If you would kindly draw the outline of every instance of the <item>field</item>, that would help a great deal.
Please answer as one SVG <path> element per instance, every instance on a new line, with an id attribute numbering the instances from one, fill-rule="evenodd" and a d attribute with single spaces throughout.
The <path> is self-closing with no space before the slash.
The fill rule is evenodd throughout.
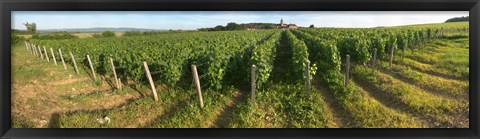
<path id="1" fill-rule="evenodd" d="M 73 33 L 73 35 L 78 37 L 79 38 L 89 38 L 93 37 L 94 34 L 101 34 L 101 32 L 99 33 Z M 124 33 L 122 32 L 115 32 L 115 37 L 121 37 Z M 19 35 L 19 36 L 29 39 L 33 36 L 31 35 Z"/>
<path id="2" fill-rule="evenodd" d="M 285 30 L 277 29 L 246 31 L 186 32 L 139 36 L 122 36 L 111 38 L 89 38 L 54 40 L 41 40 L 32 39 L 12 45 L 12 127 L 17 128 L 196 128 L 283 128 L 287 127 L 334 128 L 468 128 L 469 48 L 468 22 L 460 22 L 379 28 L 316 28 Z M 196 86 L 191 65 L 196 65 L 200 86 Z M 158 101 L 155 101 L 148 75 L 152 77 Z M 147 74 L 142 61 L 147 63 L 150 74 Z M 66 64 L 64 68 L 60 57 L 59 48 Z M 201 88 L 202 103 L 196 89 Z M 115 76 L 110 62 L 110 57 L 115 66 Z M 78 65 L 78 74 L 74 67 L 73 60 Z M 252 77 L 252 64 L 257 68 Z M 92 62 L 93 73 L 87 55 Z M 114 77 L 118 75 L 119 84 Z M 53 61 L 53 52 L 57 66 Z"/>

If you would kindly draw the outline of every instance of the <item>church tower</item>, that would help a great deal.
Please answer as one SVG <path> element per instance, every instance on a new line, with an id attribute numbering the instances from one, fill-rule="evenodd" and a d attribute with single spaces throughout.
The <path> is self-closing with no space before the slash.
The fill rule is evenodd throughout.
<path id="1" fill-rule="evenodd" d="M 280 27 L 283 27 L 284 26 L 283 17 L 280 22 Z"/>

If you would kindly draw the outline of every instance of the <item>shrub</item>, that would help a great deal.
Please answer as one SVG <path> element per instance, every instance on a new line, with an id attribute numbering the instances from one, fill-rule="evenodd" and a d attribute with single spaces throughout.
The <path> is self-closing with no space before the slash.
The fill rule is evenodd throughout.
<path id="1" fill-rule="evenodd" d="M 16 43 L 17 44 L 22 43 L 25 39 L 17 34 L 13 33 L 12 32 L 11 39 L 11 43 L 13 47 Z"/>
<path id="2" fill-rule="evenodd" d="M 78 38 L 78 37 L 74 35 L 67 32 L 54 32 L 50 33 L 36 33 L 32 35 L 32 39 L 43 39 L 50 40 L 54 39 L 52 40 L 59 39 L 73 39 Z"/>
<path id="3" fill-rule="evenodd" d="M 105 37 L 115 37 L 115 33 L 111 31 L 104 31 L 103 33 L 102 31 L 102 36 Z"/>

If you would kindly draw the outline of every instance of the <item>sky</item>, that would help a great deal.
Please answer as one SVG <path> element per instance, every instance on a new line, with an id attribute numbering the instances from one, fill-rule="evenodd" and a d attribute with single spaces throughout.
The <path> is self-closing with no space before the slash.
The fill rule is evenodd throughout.
<path id="1" fill-rule="evenodd" d="M 123 27 L 136 28 L 159 29 L 181 29 L 188 30 L 207 27 L 213 27 L 219 25 L 225 25 L 230 22 L 241 23 L 250 23 L 254 22 L 267 23 L 279 23 L 281 18 L 286 23 L 292 23 L 298 26 L 308 27 L 312 24 L 316 27 L 336 27 L 359 28 L 385 26 L 394 26 L 415 24 L 436 23 L 441 23 L 450 18 L 470 15 L 468 11 L 12 11 L 12 29 L 26 29 L 23 23 L 30 22 L 37 23 L 37 30 L 52 29 L 81 28 L 108 27 Z"/>

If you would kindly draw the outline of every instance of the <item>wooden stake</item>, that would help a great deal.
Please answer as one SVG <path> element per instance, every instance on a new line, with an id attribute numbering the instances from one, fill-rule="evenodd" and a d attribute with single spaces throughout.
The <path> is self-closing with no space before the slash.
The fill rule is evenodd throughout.
<path id="1" fill-rule="evenodd" d="M 256 102 L 256 65 L 252 65 L 251 70 L 251 100 L 252 102 L 250 103 L 255 104 Z"/>
<path id="2" fill-rule="evenodd" d="M 57 63 L 56 58 L 54 52 L 52 48 L 50 48 L 52 55 L 55 66 L 56 65 L 57 67 Z"/>
<path id="3" fill-rule="evenodd" d="M 39 51 L 38 52 L 37 56 L 38 56 L 42 57 L 43 60 L 43 58 L 42 55 L 43 57 L 43 53 L 48 53 L 46 51 L 42 51 L 42 48 L 39 46 L 37 46 Z"/>
<path id="4" fill-rule="evenodd" d="M 305 88 L 306 87 L 305 89 L 308 96 L 310 96 L 310 76 L 309 65 L 310 63 L 307 59 L 306 63 L 305 72 L 306 84 Z"/>
<path id="5" fill-rule="evenodd" d="M 35 55 L 35 47 L 32 43 L 30 46 L 30 52 L 33 54 L 31 55 Z"/>
<path id="6" fill-rule="evenodd" d="M 193 65 L 191 65 L 192 72 L 194 79 L 194 80 L 196 87 L 197 92 L 199 96 L 200 103 L 200 107 L 202 108 L 204 107 L 202 94 L 201 89 L 200 83 L 197 71 L 196 65 L 191 64 Z"/>
<path id="7" fill-rule="evenodd" d="M 31 53 L 30 47 L 28 43 L 26 43 L 27 50 Z"/>
<path id="8" fill-rule="evenodd" d="M 120 78 L 117 78 L 118 83 L 119 81 L 118 85 L 120 89 L 122 89 L 122 85 L 121 80 Z"/>
<path id="9" fill-rule="evenodd" d="M 155 86 L 148 67 L 146 60 L 145 62 L 144 60 L 143 64 L 145 69 L 146 75 L 149 81 L 151 88 L 152 91 L 154 96 L 154 100 L 157 101 L 158 101 L 158 98 Z"/>
<path id="10" fill-rule="evenodd" d="M 35 52 L 34 48 L 34 45 L 33 44 L 29 44 L 30 50 L 32 55 L 35 55 L 34 50 Z"/>
<path id="11" fill-rule="evenodd" d="M 390 68 L 392 65 L 394 53 L 395 45 L 392 45 L 391 50 L 390 62 L 390 66 L 389 64 Z"/>
<path id="12" fill-rule="evenodd" d="M 92 74 L 94 78 L 95 80 L 96 78 L 96 76 L 93 65 L 89 56 L 88 54 L 87 57 L 92 73 Z"/>
<path id="13" fill-rule="evenodd" d="M 111 59 L 110 57 L 110 61 L 113 73 L 114 73 L 114 79 L 116 80 L 117 88 L 120 89 L 120 87 L 116 72 L 115 67 L 113 61 L 112 57 Z"/>
<path id="14" fill-rule="evenodd" d="M 46 50 L 45 46 L 43 47 L 44 49 L 45 55 L 47 59 L 48 63 L 49 61 L 48 52 Z"/>
<path id="15" fill-rule="evenodd" d="M 37 49 L 37 54 L 36 55 L 37 57 L 41 55 L 43 52 L 42 53 L 42 48 L 39 46 L 35 46 L 39 49 Z"/>
<path id="16" fill-rule="evenodd" d="M 374 53 L 372 65 L 372 74 L 375 75 L 375 66 L 377 58 L 377 48 L 374 48 Z"/>
<path id="17" fill-rule="evenodd" d="M 75 70 L 78 76 L 79 73 L 76 62 L 75 58 L 71 51 L 68 53 L 70 53 L 72 61 L 74 65 Z"/>
<path id="18" fill-rule="evenodd" d="M 347 55 L 346 58 L 346 72 L 345 87 L 349 86 L 348 85 L 349 78 L 349 74 L 350 60 L 350 55 Z"/>
<path id="19" fill-rule="evenodd" d="M 43 53 L 41 51 L 41 47 L 40 49 L 40 56 L 43 60 L 44 58 L 43 57 Z"/>
<path id="20" fill-rule="evenodd" d="M 37 56 L 37 48 L 34 44 L 33 46 L 33 52 L 34 56 Z"/>
<path id="21" fill-rule="evenodd" d="M 61 60 L 65 70 L 67 70 L 67 68 L 63 57 L 61 49 L 58 49 L 60 56 Z"/>
<path id="22" fill-rule="evenodd" d="M 30 52 L 30 48 L 28 43 L 25 41 L 25 45 L 27 50 Z"/>

